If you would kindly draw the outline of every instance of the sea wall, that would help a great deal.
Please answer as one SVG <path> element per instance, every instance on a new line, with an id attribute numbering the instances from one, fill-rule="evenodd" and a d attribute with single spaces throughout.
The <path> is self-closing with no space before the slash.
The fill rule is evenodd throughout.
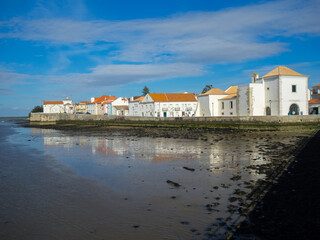
<path id="1" fill-rule="evenodd" d="M 31 113 L 30 118 L 30 122 L 45 122 L 68 121 L 99 121 L 122 122 L 219 122 L 252 123 L 316 123 L 320 123 L 320 115 L 301 115 L 279 116 L 267 116 L 225 117 L 163 117 L 143 117 L 121 116 L 92 115 L 82 114 L 51 113 Z"/>

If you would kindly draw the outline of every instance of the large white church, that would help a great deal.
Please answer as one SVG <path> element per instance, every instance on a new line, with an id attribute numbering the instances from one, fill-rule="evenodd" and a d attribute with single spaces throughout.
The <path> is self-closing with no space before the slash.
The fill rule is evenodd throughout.
<path id="1" fill-rule="evenodd" d="M 292 70 L 284 66 L 279 66 L 262 77 L 257 74 L 252 74 L 252 82 L 250 83 L 231 87 L 235 90 L 228 94 L 229 87 L 224 93 L 222 90 L 216 89 L 215 91 L 211 90 L 199 96 L 199 106 L 197 116 L 263 116 L 304 115 L 308 115 L 308 97 L 309 93 L 308 86 L 308 80 L 309 76 L 303 75 Z"/>

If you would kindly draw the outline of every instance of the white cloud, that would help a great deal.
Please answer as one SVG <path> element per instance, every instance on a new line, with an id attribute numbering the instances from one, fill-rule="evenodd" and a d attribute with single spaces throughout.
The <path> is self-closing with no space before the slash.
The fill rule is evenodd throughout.
<path id="1" fill-rule="evenodd" d="M 215 12 L 194 12 L 170 16 L 166 18 L 117 21 L 98 20 L 94 21 L 79 21 L 71 19 L 59 18 L 25 20 L 19 18 L 0 24 L 9 30 L 3 33 L 0 37 L 15 38 L 31 41 L 45 41 L 52 44 L 67 45 L 81 43 L 86 45 L 81 47 L 91 47 L 98 41 L 107 42 L 115 46 L 117 50 L 109 52 L 113 60 L 118 60 L 132 62 L 146 62 L 169 61 L 192 62 L 210 64 L 225 62 L 235 62 L 267 57 L 277 54 L 286 50 L 286 45 L 273 38 L 280 36 L 296 36 L 300 34 L 320 34 L 320 19 L 318 15 L 320 8 L 319 0 L 304 1 L 300 0 L 285 0 L 228 9 Z"/>
<path id="2" fill-rule="evenodd" d="M 55 55 L 52 59 L 55 63 L 46 76 L 32 76 L 33 78 L 62 83 L 71 83 L 75 86 L 90 86 L 94 83 L 103 86 L 149 81 L 181 77 L 200 76 L 206 73 L 206 66 L 213 64 L 222 63 L 238 62 L 269 57 L 289 50 L 289 45 L 278 37 L 298 37 L 307 34 L 320 36 L 320 19 L 318 15 L 320 8 L 320 0 L 284 0 L 250 5 L 237 8 L 231 8 L 214 12 L 192 12 L 174 15 L 165 18 L 118 21 L 97 20 L 93 21 L 76 20 L 82 17 L 65 18 L 63 15 L 58 18 L 49 14 L 50 18 L 39 17 L 31 19 L 16 18 L 5 22 L 0 22 L 0 38 L 16 38 L 26 41 L 34 41 L 38 44 L 43 44 L 47 47 L 53 46 Z M 74 55 L 83 55 L 89 58 L 96 58 L 99 65 L 91 69 L 84 69 L 89 73 L 71 73 L 64 75 L 58 75 L 59 71 L 70 65 Z M 0 83 L 15 83 L 19 80 L 30 79 L 29 75 L 16 73 L 0 69 Z M 76 15 L 82 16 L 86 10 L 84 5 Z M 120 60 L 132 64 L 119 64 Z M 44 5 L 39 4 L 38 8 L 42 9 Z"/>
<path id="3" fill-rule="evenodd" d="M 183 77 L 196 76 L 202 75 L 206 72 L 204 68 L 200 65 L 184 63 L 173 63 L 171 64 L 146 64 L 134 65 L 130 64 L 112 65 L 100 65 L 92 69 L 90 73 L 83 74 L 79 74 L 75 73 L 62 76 L 47 76 L 45 80 L 52 82 L 67 82 L 74 85 L 79 86 L 93 87 L 102 86 L 109 86 L 126 84 L 138 82 L 143 82 Z"/>

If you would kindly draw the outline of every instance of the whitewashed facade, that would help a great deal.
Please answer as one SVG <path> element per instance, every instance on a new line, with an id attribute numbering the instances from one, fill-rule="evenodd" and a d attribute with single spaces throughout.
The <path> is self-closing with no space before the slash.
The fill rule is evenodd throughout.
<path id="1" fill-rule="evenodd" d="M 141 116 L 140 102 L 143 100 L 144 96 L 140 97 L 137 98 L 135 100 L 134 97 L 131 98 L 129 102 L 129 109 L 128 116 Z"/>
<path id="2" fill-rule="evenodd" d="M 284 66 L 280 66 L 260 78 L 259 78 L 257 74 L 252 74 L 252 83 L 241 85 L 238 88 L 237 101 L 238 99 L 238 116 L 260 116 L 269 115 L 273 116 L 294 115 L 308 115 L 308 76 L 302 75 Z"/>
<path id="3" fill-rule="evenodd" d="M 127 116 L 129 111 L 129 103 L 128 99 L 120 97 L 115 100 L 109 100 L 105 102 L 102 103 L 103 107 L 103 111 L 105 115 L 125 116 Z"/>
<path id="4" fill-rule="evenodd" d="M 152 117 L 185 117 L 194 116 L 197 108 L 197 101 L 194 94 L 190 93 L 148 93 L 140 103 L 140 108 L 141 116 Z"/>
<path id="5" fill-rule="evenodd" d="M 219 99 L 221 99 L 228 96 L 229 94 L 217 88 L 213 88 L 211 89 L 205 93 L 198 96 L 198 101 L 199 105 L 196 114 L 196 116 L 206 117 L 209 116 L 220 116 L 219 111 Z"/>
<path id="6" fill-rule="evenodd" d="M 72 99 L 71 101 L 68 97 L 65 100 L 61 101 L 44 101 L 43 104 L 43 112 L 46 113 L 67 113 L 71 114 L 74 113 L 75 109 L 75 104 L 72 103 Z"/>

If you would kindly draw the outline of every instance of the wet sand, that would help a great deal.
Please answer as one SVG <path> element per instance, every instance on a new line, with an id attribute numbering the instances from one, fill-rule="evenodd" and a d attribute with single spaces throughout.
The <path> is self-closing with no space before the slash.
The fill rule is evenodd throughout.
<path id="1" fill-rule="evenodd" d="M 215 132 L 208 133 L 201 131 L 189 132 L 184 129 L 177 131 L 155 131 L 151 137 L 146 137 L 150 132 L 137 130 L 133 132 L 126 130 L 88 129 L 64 131 L 31 128 L 23 130 L 13 129 L 8 125 L 0 125 L 1 139 L 0 198 L 0 239 L 211 239 L 224 239 L 226 232 L 234 230 L 242 214 L 238 209 L 245 209 L 245 204 L 251 193 L 262 182 L 272 181 L 273 172 L 289 160 L 299 144 L 304 142 L 311 136 L 311 132 Z"/>

